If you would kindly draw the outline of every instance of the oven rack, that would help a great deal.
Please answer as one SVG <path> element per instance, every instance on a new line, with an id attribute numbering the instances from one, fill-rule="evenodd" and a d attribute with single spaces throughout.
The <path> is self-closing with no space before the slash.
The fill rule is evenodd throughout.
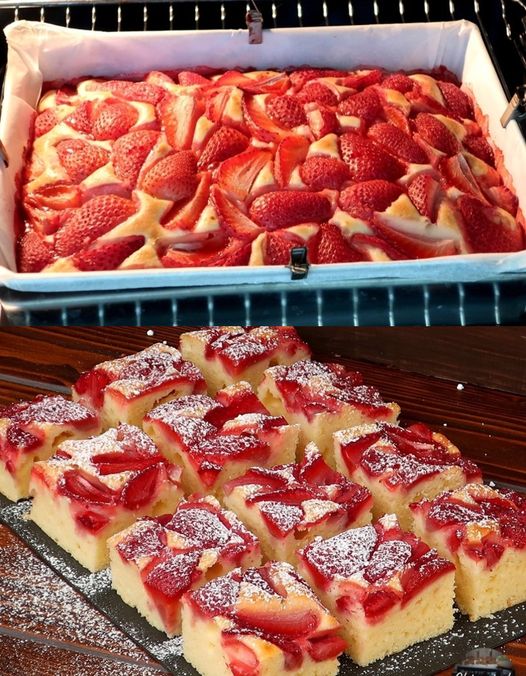
<path id="1" fill-rule="evenodd" d="M 484 283 L 396 286 L 381 284 L 344 288 L 336 283 L 324 285 L 315 291 L 306 291 L 291 284 L 232 289 L 219 288 L 126 290 L 118 292 L 59 294 L 22 294 L 6 289 L 0 290 L 4 321 L 25 325 L 124 324 L 231 324 L 286 323 L 310 325 L 424 325 L 513 324 L 526 323 L 526 279 L 526 275 L 510 280 Z M 255 3 L 237 0 L 149 0 L 145 2 L 125 0 L 0 0 L 0 22 L 2 26 L 19 19 L 39 20 L 75 28 L 106 30 L 189 30 L 246 28 L 246 12 L 256 6 L 263 16 L 264 27 L 314 26 L 449 20 L 466 19 L 478 24 L 509 100 L 520 85 L 526 83 L 526 0 L 259 0 Z M 0 43 L 0 65 L 5 62 L 5 45 Z M 522 132 L 526 137 L 526 123 L 520 122 Z"/>

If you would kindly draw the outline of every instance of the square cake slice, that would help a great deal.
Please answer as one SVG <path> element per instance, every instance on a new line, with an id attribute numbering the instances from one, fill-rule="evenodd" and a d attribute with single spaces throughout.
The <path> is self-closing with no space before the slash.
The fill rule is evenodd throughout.
<path id="1" fill-rule="evenodd" d="M 454 563 L 456 568 L 456 600 L 461 610 L 473 621 L 526 600 L 526 495 L 507 489 L 497 489 L 478 484 L 470 484 L 460 489 L 445 493 L 432 500 L 424 500 L 410 506 L 414 519 L 414 530 L 425 541 Z"/>
<path id="2" fill-rule="evenodd" d="M 13 501 L 28 497 L 30 474 L 35 461 L 47 460 L 61 442 L 69 438 L 81 439 L 96 434 L 101 430 L 98 416 L 83 406 L 59 396 L 40 395 L 30 401 L 16 402 L 0 409 L 0 492 Z"/>
<path id="3" fill-rule="evenodd" d="M 315 445 L 311 443 L 307 447 L 304 459 L 300 462 L 268 468 L 254 467 L 242 476 L 229 482 L 224 489 L 224 504 L 234 511 L 250 530 L 258 536 L 265 557 L 270 560 L 277 559 L 296 564 L 296 549 L 305 546 L 317 536 L 330 537 L 353 526 L 362 526 L 371 521 L 372 496 L 367 489 L 352 482 L 333 470 L 326 464 Z"/>
<path id="4" fill-rule="evenodd" d="M 161 343 L 157 343 L 137 353 L 99 364 L 81 375 L 72 388 L 73 399 L 96 411 L 100 412 L 103 429 L 116 426 L 121 422 L 140 426 L 145 413 L 159 403 L 189 394 L 206 392 L 206 383 L 198 368 L 182 358 L 181 353 L 176 349 Z"/>
<path id="5" fill-rule="evenodd" d="M 454 566 L 410 532 L 402 532 L 395 515 L 386 515 L 373 525 L 348 530 L 328 540 L 316 539 L 298 554 L 300 561 L 300 572 L 343 626 L 343 634 L 347 643 L 347 652 L 356 663 L 363 666 L 424 640 L 448 631 L 453 626 Z"/>
<path id="6" fill-rule="evenodd" d="M 180 468 L 167 462 L 147 435 L 135 427 L 124 424 L 92 439 L 64 441 L 50 460 L 35 463 L 31 474 L 30 489 L 33 500 L 30 517 L 45 533 L 89 570 L 96 571 L 108 565 L 107 538 L 128 526 L 141 516 L 162 514 L 174 511 L 182 496 L 180 485 Z"/>
<path id="7" fill-rule="evenodd" d="M 215 498 L 210 496 L 181 501 L 174 515 L 165 515 L 155 518 L 146 517 L 109 539 L 110 562 L 113 587 L 126 603 L 136 608 L 153 626 L 171 636 L 181 633 L 180 600 L 184 593 L 237 567 L 246 568 L 261 565 L 261 554 L 257 538 L 249 532 L 233 513 L 223 510 Z"/>
<path id="8" fill-rule="evenodd" d="M 167 458 L 183 467 L 183 485 L 186 493 L 203 492 L 221 495 L 223 485 L 228 481 L 243 474 L 254 465 L 271 466 L 294 461 L 299 432 L 296 426 L 288 425 L 284 418 L 271 416 L 258 399 L 248 383 L 241 382 L 219 391 L 214 399 L 206 395 L 194 395 L 174 400 L 155 408 L 144 417 L 143 428 Z"/>
<path id="9" fill-rule="evenodd" d="M 338 634 L 341 627 L 289 564 L 282 562 L 270 562 L 261 568 L 253 568 L 243 572 L 239 569 L 216 579 L 183 597 L 182 606 L 182 627 L 184 656 L 202 676 L 273 676 L 284 674 L 295 676 L 336 676 L 338 669 L 338 657 L 346 645 Z"/>
<path id="10" fill-rule="evenodd" d="M 396 422 L 400 411 L 398 404 L 384 402 L 376 388 L 364 384 L 361 373 L 346 370 L 344 366 L 334 363 L 322 363 L 314 361 L 300 361 L 290 366 L 277 366 L 268 368 L 258 389 L 258 396 L 271 414 L 283 416 L 290 424 L 299 424 L 301 431 L 300 441 L 302 448 L 309 442 L 314 442 L 318 447 L 328 462 L 332 465 L 332 435 L 335 431 L 358 425 L 377 421 Z"/>
<path id="11" fill-rule="evenodd" d="M 265 371 L 269 366 L 281 364 L 291 364 L 296 361 L 310 359 L 310 348 L 301 340 L 294 327 L 258 327 L 247 329 L 237 326 L 218 327 L 182 334 L 180 341 L 180 348 L 184 357 L 197 365 L 204 375 L 210 394 L 214 395 L 219 389 L 239 381 L 248 381 L 255 389 L 259 384 Z"/>
<path id="12" fill-rule="evenodd" d="M 432 498 L 444 491 L 457 488 L 471 482 L 482 482 L 482 474 L 475 463 L 462 457 L 459 449 L 442 434 L 434 432 L 423 424 L 416 424 L 406 428 L 384 423 L 375 423 L 336 432 L 334 436 L 335 465 L 339 472 L 368 488 L 374 497 L 373 517 L 377 518 L 391 512 L 396 513 L 402 528 L 411 529 L 412 521 L 409 504 L 424 498 Z"/>

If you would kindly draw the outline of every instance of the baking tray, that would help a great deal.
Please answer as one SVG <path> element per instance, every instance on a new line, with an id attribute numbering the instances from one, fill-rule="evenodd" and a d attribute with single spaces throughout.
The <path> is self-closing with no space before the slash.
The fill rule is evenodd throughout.
<path id="1" fill-rule="evenodd" d="M 0 495 L 0 522 L 12 529 L 32 550 L 43 561 L 106 616 L 137 644 L 158 661 L 171 673 L 184 676 L 197 676 L 198 672 L 182 658 L 182 645 L 180 637 L 169 639 L 161 632 L 153 628 L 133 609 L 123 602 L 112 588 L 108 569 L 94 573 L 90 573 L 46 535 L 32 522 L 24 518 L 30 507 L 29 499 L 14 504 Z M 496 647 L 526 634 L 526 602 L 474 622 L 457 612 L 455 624 L 452 630 L 438 637 L 415 645 L 401 652 L 374 663 L 367 667 L 358 667 L 345 656 L 340 658 L 340 676 L 374 676 L 383 675 L 424 676 L 446 669 L 463 658 L 469 650 L 481 647 Z"/>
<path id="2" fill-rule="evenodd" d="M 20 274 L 14 272 L 14 238 L 11 226 L 14 203 L 14 179 L 21 165 L 22 152 L 28 136 L 33 107 L 37 102 L 42 80 L 68 79 L 82 75 L 113 75 L 174 67 L 193 67 L 209 63 L 209 54 L 214 52 L 214 65 L 218 67 L 276 67 L 310 65 L 349 68 L 361 65 L 382 66 L 394 69 L 429 69 L 442 64 L 454 71 L 474 93 L 483 114 L 487 116 L 490 134 L 503 152 L 507 171 L 512 178 L 523 210 L 526 204 L 526 143 L 515 120 L 503 128 L 498 121 L 508 102 L 478 28 L 468 21 L 322 28 L 281 29 L 265 31 L 262 45 L 249 45 L 246 31 L 152 32 L 108 33 L 67 29 L 36 22 L 20 21 L 6 28 L 9 52 L 0 134 L 11 159 L 10 168 L 0 171 L 0 208 L 4 221 L 0 230 L 0 283 L 13 290 L 24 292 L 65 292 L 162 287 L 233 286 L 246 289 L 265 283 L 288 283 L 295 289 L 313 289 L 336 280 L 341 283 L 380 281 L 384 283 L 451 283 L 515 278 L 526 271 L 526 253 L 456 256 L 422 261 L 313 265 L 306 279 L 290 281 L 290 272 L 286 267 L 165 269 L 80 273 L 54 273 Z"/>

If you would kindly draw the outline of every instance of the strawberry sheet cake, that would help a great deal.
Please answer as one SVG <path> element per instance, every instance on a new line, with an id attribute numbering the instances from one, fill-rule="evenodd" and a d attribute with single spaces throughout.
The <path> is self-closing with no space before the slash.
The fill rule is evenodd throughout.
<path id="1" fill-rule="evenodd" d="M 71 84 L 47 86 L 37 108 L 33 137 L 21 183 L 21 230 L 18 234 L 18 269 L 23 272 L 58 272 L 141 268 L 288 264 L 292 247 L 307 247 L 310 263 L 399 260 L 469 253 L 518 251 L 524 247 L 523 224 L 516 197 L 497 171 L 496 150 L 483 131 L 473 100 L 449 71 L 394 73 L 376 69 L 346 71 L 310 68 L 287 71 L 211 71 L 149 72 L 141 80 L 83 78 Z"/>

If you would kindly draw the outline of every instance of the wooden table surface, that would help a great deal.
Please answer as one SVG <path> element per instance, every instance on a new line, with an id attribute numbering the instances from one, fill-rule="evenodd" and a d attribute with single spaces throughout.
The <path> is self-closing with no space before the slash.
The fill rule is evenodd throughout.
<path id="1" fill-rule="evenodd" d="M 8 529 L 0 526 L 0 676 L 100 676 L 147 676 L 164 673 L 163 669 L 79 594 L 60 578 Z M 309 328 L 308 333 L 317 347 L 316 355 L 325 359 L 338 354 L 337 360 L 363 372 L 367 382 L 378 386 L 385 399 L 398 401 L 402 408 L 402 423 L 422 421 L 445 433 L 471 458 L 481 465 L 487 479 L 496 479 L 526 487 L 526 395 L 466 383 L 463 389 L 457 389 L 459 369 L 451 368 L 451 377 L 434 377 L 395 368 L 396 357 L 375 359 L 365 347 L 368 331 L 371 342 L 380 336 L 369 328 L 360 337 L 368 361 L 356 360 L 356 351 L 349 348 L 356 335 L 335 329 L 322 335 Z M 13 329 L 0 331 L 0 405 L 44 391 L 63 391 L 84 370 L 103 360 L 135 351 L 161 339 L 175 345 L 181 329 L 155 328 L 153 336 L 144 329 L 119 328 L 45 329 Z M 509 643 L 503 649 L 512 659 L 518 675 L 526 676 L 526 638 Z M 417 339 L 422 353 L 438 335 L 429 329 Z M 417 334 L 405 329 L 404 348 Z M 516 367 L 524 372 L 524 361 L 518 351 Z M 514 336 L 498 328 L 512 341 L 507 344 L 508 359 Z M 373 363 L 371 359 L 387 362 L 392 365 Z M 396 335 L 384 333 L 384 340 Z M 401 359 L 402 368 L 407 368 L 407 362 Z M 399 341 L 402 330 L 395 329 Z M 493 363 L 489 371 L 499 371 Z M 344 358 L 351 353 L 354 359 Z"/>

